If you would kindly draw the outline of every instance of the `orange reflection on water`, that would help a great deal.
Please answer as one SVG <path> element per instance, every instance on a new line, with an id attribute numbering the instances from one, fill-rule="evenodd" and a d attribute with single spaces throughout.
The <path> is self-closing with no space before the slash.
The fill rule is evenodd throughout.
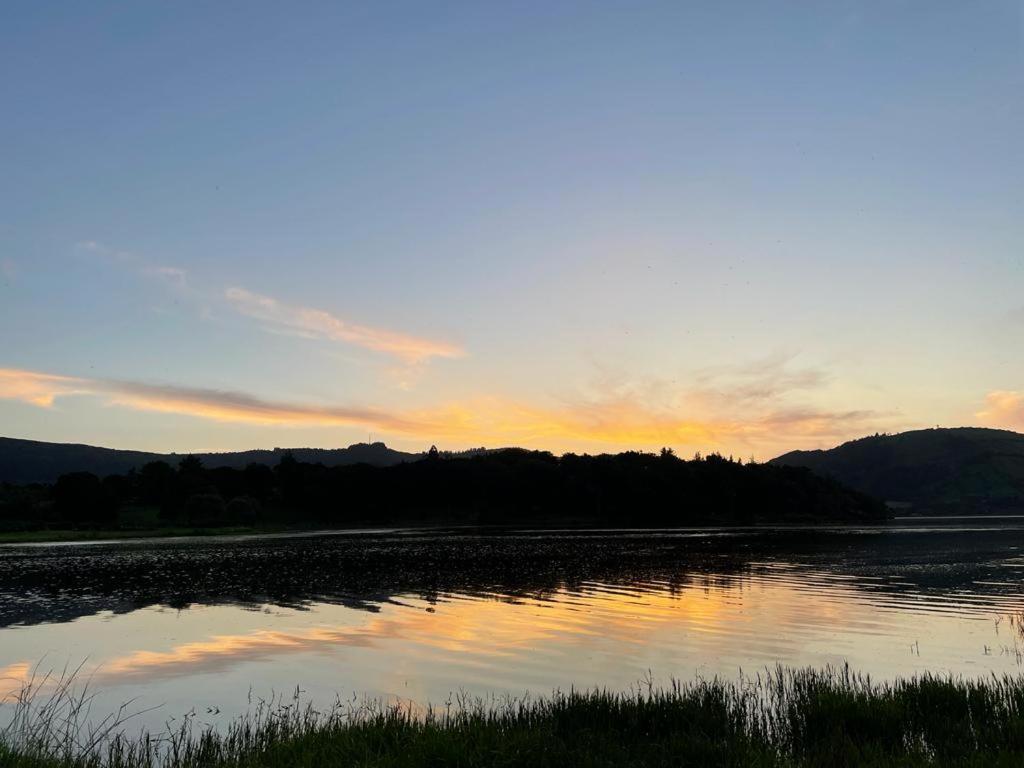
<path id="1" fill-rule="evenodd" d="M 806 623 L 818 612 L 817 621 L 832 624 L 851 620 L 845 600 L 816 601 L 789 584 L 775 583 L 751 596 L 743 578 L 712 578 L 686 586 L 648 585 L 644 588 L 595 584 L 522 598 L 487 596 L 450 596 L 433 605 L 414 597 L 381 608 L 387 613 L 365 613 L 328 605 L 317 606 L 318 615 L 340 610 L 343 621 L 336 625 L 215 634 L 206 639 L 178 644 L 166 650 L 141 649 L 100 662 L 95 675 L 112 682 L 118 679 L 164 677 L 222 670 L 238 663 L 276 658 L 287 654 L 322 653 L 341 648 L 370 648 L 407 658 L 457 659 L 460 664 L 514 664 L 516 659 L 497 660 L 542 650 L 548 652 L 587 648 L 609 652 L 673 646 L 677 641 L 659 635 L 686 635 L 689 645 L 724 642 L 744 636 L 743 642 L 771 643 L 772 632 L 764 633 L 763 626 L 778 630 L 791 622 Z M 223 616 L 228 623 L 236 614 L 229 610 Z"/>
<path id="2" fill-rule="evenodd" d="M 186 611 L 188 626 L 172 629 L 159 610 L 115 618 L 146 637 L 97 662 L 92 678 L 103 685 L 132 684 L 211 673 L 224 674 L 241 664 L 256 662 L 265 666 L 241 677 L 263 682 L 277 670 L 287 676 L 286 657 L 300 658 L 322 683 L 335 680 L 344 686 L 419 685 L 426 676 L 454 689 L 468 682 L 495 689 L 531 686 L 541 690 L 557 684 L 631 683 L 651 668 L 663 676 L 726 673 L 778 663 L 815 666 L 845 662 L 883 674 L 905 674 L 919 667 L 919 654 L 909 658 L 907 648 L 918 642 L 934 655 L 924 666 L 983 663 L 991 667 L 1008 661 L 981 654 L 985 647 L 997 647 L 992 622 L 967 620 L 968 602 L 954 608 L 936 597 L 930 611 L 917 593 L 873 592 L 855 581 L 793 567 L 766 565 L 743 575 L 698 575 L 680 583 L 582 584 L 518 596 L 504 594 L 444 595 L 435 602 L 409 595 L 381 604 L 377 613 L 331 604 L 315 604 L 312 611 L 284 612 L 269 618 L 230 605 Z M 30 675 L 30 662 L 17 662 L 2 671 L 16 682 Z M 193 639 L 168 645 L 168 635 L 189 632 Z M 82 646 L 90 650 L 104 646 L 99 637 Z M 254 621 L 256 627 L 239 632 L 240 625 Z"/>
<path id="3" fill-rule="evenodd" d="M 8 700 L 33 678 L 33 665 L 28 662 L 24 661 L 10 664 L 0 669 L 0 703 Z"/>

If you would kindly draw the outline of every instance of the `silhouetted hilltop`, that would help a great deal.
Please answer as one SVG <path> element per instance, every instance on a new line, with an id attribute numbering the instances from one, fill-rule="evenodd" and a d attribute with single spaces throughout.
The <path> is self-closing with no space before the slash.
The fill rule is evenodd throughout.
<path id="1" fill-rule="evenodd" d="M 849 442 L 830 450 L 794 451 L 773 459 L 770 464 L 805 467 L 837 479 L 853 488 L 915 513 L 977 514 L 1024 511 L 1024 435 L 1010 431 L 979 428 L 922 429 L 893 435 L 876 435 Z"/>
<path id="2" fill-rule="evenodd" d="M 101 477 L 140 469 L 147 463 L 161 460 L 176 466 L 184 454 L 165 454 L 105 448 L 78 444 L 53 443 L 0 437 L 0 482 L 18 484 L 55 482 L 60 475 L 72 472 L 88 472 Z M 353 444 L 347 448 L 327 449 L 306 448 L 254 450 L 232 452 L 196 454 L 207 468 L 227 467 L 241 470 L 252 463 L 276 465 L 287 452 L 300 462 L 323 464 L 330 467 L 364 463 L 376 466 L 387 466 L 420 458 L 422 454 L 407 453 L 391 449 L 381 442 Z"/>

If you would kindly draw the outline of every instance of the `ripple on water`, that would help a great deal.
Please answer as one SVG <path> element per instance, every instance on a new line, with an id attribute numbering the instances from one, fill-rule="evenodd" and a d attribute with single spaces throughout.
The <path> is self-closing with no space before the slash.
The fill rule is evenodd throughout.
<path id="1" fill-rule="evenodd" d="M 883 678 L 927 669 L 972 674 L 1020 671 L 1023 636 L 1002 618 L 1024 613 L 1024 532 L 1018 523 L 1004 529 L 988 521 L 981 525 L 806 530 L 558 533 L 463 535 L 414 532 L 304 537 L 4 549 L 0 554 L 0 677 L 21 677 L 45 652 L 54 665 L 89 658 L 99 686 L 167 702 L 173 712 L 187 711 L 199 697 L 229 711 L 245 698 L 249 687 L 290 691 L 296 684 L 326 699 L 339 690 L 442 702 L 450 691 L 542 693 L 557 687 L 628 687 L 649 672 L 661 678 L 753 670 L 776 663 L 811 665 L 845 662 Z"/>

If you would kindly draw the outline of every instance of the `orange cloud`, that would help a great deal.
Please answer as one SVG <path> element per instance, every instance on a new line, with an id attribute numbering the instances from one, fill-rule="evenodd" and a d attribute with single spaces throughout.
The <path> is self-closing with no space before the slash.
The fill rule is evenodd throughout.
<path id="1" fill-rule="evenodd" d="M 111 403 L 140 410 L 180 414 L 217 421 L 289 426 L 354 426 L 369 427 L 383 431 L 414 434 L 428 431 L 431 426 L 412 417 L 369 408 L 321 406 L 268 401 L 240 392 L 145 384 L 134 382 L 105 382 Z"/>
<path id="2" fill-rule="evenodd" d="M 748 448 L 769 443 L 775 448 L 790 441 L 839 440 L 862 433 L 877 422 L 878 415 L 868 411 L 831 411 L 780 408 L 757 398 L 753 404 L 733 400 L 727 409 L 722 398 L 680 397 L 660 405 L 640 394 L 621 392 L 588 401 L 546 407 L 498 397 L 484 397 L 417 411 L 388 411 L 374 408 L 293 403 L 266 400 L 240 392 L 119 381 L 78 378 L 12 369 L 0 369 L 0 396 L 49 408 L 57 398 L 78 395 L 98 396 L 108 404 L 152 412 L 171 413 L 215 421 L 284 426 L 353 426 L 430 441 L 445 439 L 468 444 L 517 445 L 565 450 L 571 447 L 598 444 L 616 448 L 632 447 L 655 448 L 662 445 Z"/>
<path id="3" fill-rule="evenodd" d="M 50 407 L 56 397 L 77 394 L 91 394 L 92 392 L 86 380 L 70 377 L 12 369 L 0 369 L 0 398 L 20 400 L 42 407 Z"/>
<path id="4" fill-rule="evenodd" d="M 282 329 L 313 338 L 320 338 L 338 341 L 393 355 L 410 364 L 422 362 L 434 357 L 453 358 L 462 357 L 465 353 L 461 347 L 445 342 L 435 341 L 382 329 L 347 322 L 323 310 L 285 304 L 273 298 L 251 292 L 238 286 L 225 290 L 225 297 L 238 312 Z"/>
<path id="5" fill-rule="evenodd" d="M 467 404 L 454 405 L 420 418 L 423 423 L 429 423 L 438 435 L 484 444 L 557 445 L 597 443 L 620 447 L 697 446 L 752 446 L 769 442 L 778 444 L 812 438 L 838 440 L 862 433 L 879 417 L 870 411 L 760 410 L 731 418 L 716 415 L 714 411 L 683 411 L 680 407 L 658 406 L 622 396 L 579 404 L 570 404 L 555 408 L 544 408 L 496 398 L 479 399 Z"/>
<path id="6" fill-rule="evenodd" d="M 985 409 L 975 415 L 982 423 L 994 426 L 1015 429 L 1024 429 L 1024 393 L 1015 391 L 997 390 L 987 394 L 985 398 Z"/>

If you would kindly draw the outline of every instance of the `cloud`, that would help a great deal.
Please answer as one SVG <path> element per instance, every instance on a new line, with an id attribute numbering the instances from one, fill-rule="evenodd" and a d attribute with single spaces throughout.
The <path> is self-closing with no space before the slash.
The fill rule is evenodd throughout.
<path id="1" fill-rule="evenodd" d="M 115 249 L 93 240 L 76 242 L 76 248 L 103 262 L 161 282 L 169 289 L 178 301 L 184 300 L 198 308 L 200 317 L 210 320 L 214 315 L 211 305 L 225 299 L 236 312 L 262 322 L 268 333 L 311 339 L 324 339 L 353 345 L 390 355 L 398 359 L 407 367 L 424 363 L 433 358 L 457 358 L 465 356 L 465 350 L 457 344 L 423 338 L 399 332 L 348 322 L 324 310 L 288 304 L 271 297 L 255 293 L 240 287 L 228 287 L 224 292 L 201 290 L 191 284 L 186 270 L 174 266 L 157 264 L 133 252 Z M 415 377 L 407 370 L 398 377 L 405 388 Z"/>
<path id="2" fill-rule="evenodd" d="M 83 379 L 14 369 L 0 369 L 0 398 L 18 400 L 42 407 L 50 407 L 57 397 L 79 394 L 92 394 L 88 381 Z"/>
<path id="3" fill-rule="evenodd" d="M 142 411 L 173 413 L 216 421 L 291 426 L 369 426 L 389 432 L 411 433 L 429 427 L 381 411 L 352 407 L 336 407 L 283 403 L 261 399 L 248 394 L 231 391 L 151 384 L 127 381 L 77 378 L 15 369 L 0 369 L 0 398 L 17 400 L 42 407 L 52 407 L 58 398 L 80 395 L 100 397 L 109 405 L 127 407 Z"/>
<path id="4" fill-rule="evenodd" d="M 122 267 L 148 277 L 154 277 L 171 285 L 178 288 L 187 288 L 187 272 L 183 269 L 172 266 L 154 264 L 148 259 L 136 253 L 128 251 L 115 249 L 98 242 L 90 240 L 76 243 L 76 248 L 86 252 L 106 263 Z"/>
<path id="5" fill-rule="evenodd" d="M 709 411 L 685 410 L 662 407 L 627 397 L 618 397 L 546 408 L 498 398 L 479 399 L 462 405 L 453 405 L 421 420 L 436 426 L 440 435 L 476 443 L 563 446 L 569 444 L 601 444 L 620 447 L 690 446 L 752 448 L 769 444 L 780 445 L 812 439 L 840 441 L 865 432 L 882 417 L 873 411 L 832 411 L 813 409 L 766 409 L 728 416 Z"/>
<path id="6" fill-rule="evenodd" d="M 293 427 L 326 427 L 355 426 L 379 432 L 432 442 L 444 440 L 466 444 L 517 445 L 564 450 L 581 446 L 601 445 L 610 448 L 655 448 L 663 445 L 736 449 L 777 448 L 810 440 L 840 441 L 875 428 L 881 416 L 871 411 L 835 411 L 753 404 L 729 414 L 680 405 L 651 403 L 629 393 L 545 406 L 499 397 L 482 397 L 420 410 L 387 410 L 364 407 L 293 403 L 268 400 L 241 392 L 113 380 L 86 379 L 13 369 L 0 369 L 0 396 L 50 408 L 58 398 L 87 395 L 99 398 L 107 405 L 151 412 L 170 413 L 214 421 Z"/>
<path id="7" fill-rule="evenodd" d="M 181 288 L 187 287 L 187 272 L 183 269 L 170 266 L 155 266 L 153 267 L 148 267 L 146 271 L 150 274 L 175 286 Z"/>
<path id="8" fill-rule="evenodd" d="M 430 340 L 401 333 L 348 322 L 322 310 L 286 304 L 270 297 L 254 293 L 239 287 L 230 287 L 225 292 L 225 298 L 240 313 L 268 324 L 268 330 L 284 331 L 311 338 L 319 338 L 351 344 L 392 355 L 410 364 L 423 362 L 433 357 L 455 358 L 464 356 L 465 352 L 461 347 L 450 343 Z"/>
<path id="9" fill-rule="evenodd" d="M 1024 392 L 1001 390 L 996 390 L 987 394 L 985 398 L 985 408 L 975 415 L 980 422 L 991 426 L 1012 429 L 1024 429 Z"/>
<path id="10" fill-rule="evenodd" d="M 111 404 L 130 407 L 138 410 L 181 414 L 217 421 L 292 426 L 366 426 L 390 432 L 413 433 L 429 429 L 430 425 L 405 417 L 370 408 L 325 406 L 276 402 L 262 399 L 241 392 L 117 381 L 98 382 L 100 391 L 109 396 Z"/>
<path id="11" fill-rule="evenodd" d="M 17 265 L 14 260 L 7 258 L 3 259 L 0 259 L 0 275 L 8 282 L 13 281 L 17 273 Z"/>
<path id="12" fill-rule="evenodd" d="M 805 391 L 819 388 L 827 383 L 828 377 L 824 371 L 816 368 L 794 368 L 790 365 L 796 357 L 795 353 L 776 352 L 756 360 L 741 364 L 705 368 L 698 372 L 697 382 L 704 396 L 729 401 L 741 401 L 745 402 L 774 400 L 795 391 Z"/>
<path id="13" fill-rule="evenodd" d="M 145 261 L 137 255 L 128 251 L 115 249 L 93 240 L 78 241 L 75 245 L 80 251 L 84 251 L 103 261 L 116 264 L 129 265 L 137 267 L 145 267 Z"/>

